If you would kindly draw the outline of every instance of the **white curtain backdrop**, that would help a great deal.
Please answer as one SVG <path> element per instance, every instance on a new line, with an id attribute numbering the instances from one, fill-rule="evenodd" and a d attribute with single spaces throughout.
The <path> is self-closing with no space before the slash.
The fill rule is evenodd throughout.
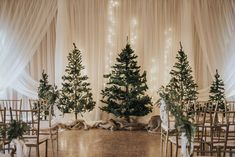
<path id="1" fill-rule="evenodd" d="M 210 1 L 205 1 L 201 0 L 199 1 L 193 1 L 192 5 L 194 6 L 194 14 L 196 31 L 198 36 L 199 46 L 200 47 L 196 49 L 201 49 L 202 53 L 197 54 L 195 51 L 195 55 L 201 55 L 201 59 L 203 60 L 204 64 L 203 63 L 204 68 L 198 70 L 198 73 L 200 80 L 197 81 L 204 82 L 204 89 L 202 89 L 200 93 L 200 98 L 202 99 L 208 96 L 208 82 L 208 77 L 200 77 L 200 74 L 204 72 L 208 73 L 211 77 L 209 79 L 214 78 L 215 71 L 218 69 L 219 73 L 223 79 L 225 84 L 226 94 L 227 99 L 232 99 L 235 95 L 235 82 L 234 80 L 235 76 L 235 72 L 234 68 L 235 64 L 234 60 L 235 58 L 235 51 L 234 47 L 235 43 L 234 36 L 235 38 L 235 5 L 234 1 L 230 0 L 226 1 L 222 0 Z"/>
<path id="2" fill-rule="evenodd" d="M 7 88 L 11 88 L 14 89 L 20 93 L 30 97 L 36 97 L 35 84 L 33 80 L 24 70 L 28 63 L 31 58 L 36 51 L 50 24 L 52 19 L 55 15 L 57 7 L 55 0 L 35 0 L 29 1 L 25 0 L 21 1 L 9 0 L 2 0 L 0 3 L 0 53 L 0 86 L 1 98 L 4 98 Z"/>
<path id="3" fill-rule="evenodd" d="M 51 83 L 55 82 L 60 88 L 61 84 L 61 77 L 67 64 L 67 55 L 73 48 L 72 42 L 76 43 L 77 47 L 81 50 L 83 58 L 83 63 L 86 69 L 84 73 L 88 75 L 91 85 L 94 98 L 97 103 L 96 109 L 85 116 L 91 120 L 107 119 L 109 116 L 99 110 L 99 106 L 104 105 L 100 102 L 101 96 L 100 91 L 104 88 L 106 80 L 103 79 L 103 74 L 110 73 L 110 67 L 115 63 L 115 59 L 124 47 L 127 42 L 127 37 L 133 48 L 138 56 L 138 63 L 143 69 L 147 71 L 147 79 L 149 88 L 148 94 L 153 97 L 153 102 L 158 99 L 157 91 L 161 85 L 166 85 L 169 80 L 169 72 L 175 62 L 175 58 L 176 54 L 179 49 L 179 42 L 181 41 L 193 69 L 193 74 L 199 86 L 200 93 L 199 98 L 205 101 L 208 97 L 208 90 L 216 69 L 218 69 L 226 85 L 226 97 L 232 99 L 235 94 L 235 73 L 233 60 L 235 59 L 234 47 L 235 35 L 234 29 L 235 25 L 235 5 L 233 0 L 156 0 L 51 0 L 15 1 L 1 0 L 0 5 L 0 88 L 2 93 L 8 89 L 14 89 L 18 92 L 28 97 L 36 97 L 37 81 L 41 76 L 42 68 L 47 72 Z M 158 109 L 154 105 L 154 111 L 150 116 L 158 113 Z M 148 116 L 143 120 L 149 120 Z"/>
<path id="4" fill-rule="evenodd" d="M 55 71 L 55 42 L 56 36 L 55 31 L 56 33 L 56 18 L 54 18 L 51 23 L 47 31 L 45 36 L 43 38 L 36 52 L 35 52 L 28 65 L 26 68 L 26 70 L 34 80 L 40 81 L 39 80 L 42 76 L 42 70 L 43 70 L 49 75 L 48 78 L 49 83 L 53 84 L 55 83 L 55 79 L 54 75 Z M 35 86 L 38 87 L 38 86 L 39 85 Z M 35 92 L 37 91 L 36 89 Z"/>
<path id="5" fill-rule="evenodd" d="M 89 80 L 93 89 L 94 97 L 97 103 L 97 107 L 93 112 L 89 114 L 89 118 L 95 120 L 108 118 L 106 114 L 100 111 L 99 106 L 103 105 L 100 101 L 101 98 L 100 91 L 104 88 L 106 80 L 103 79 L 103 74 L 110 72 L 110 67 L 115 63 L 115 59 L 124 47 L 127 42 L 127 35 L 133 48 L 138 56 L 138 63 L 142 66 L 142 70 L 146 70 L 149 88 L 148 94 L 153 97 L 153 101 L 156 101 L 157 95 L 157 89 L 162 85 L 167 83 L 169 79 L 169 72 L 175 60 L 175 55 L 179 48 L 179 41 L 182 41 L 186 52 L 193 63 L 192 42 L 192 33 L 191 28 L 192 26 L 190 1 L 183 0 L 177 1 L 160 1 L 150 0 L 146 1 L 140 0 L 103 0 L 99 1 L 89 0 L 84 1 L 70 0 L 58 0 L 58 6 L 56 40 L 55 78 L 58 85 L 61 85 L 61 77 L 64 73 L 64 69 L 67 63 L 67 56 L 69 51 L 73 48 L 72 44 L 74 41 L 82 52 L 83 58 L 83 63 L 86 68 L 85 73 L 89 76 Z M 155 110 L 153 114 L 156 114 L 157 110 L 155 106 Z"/>

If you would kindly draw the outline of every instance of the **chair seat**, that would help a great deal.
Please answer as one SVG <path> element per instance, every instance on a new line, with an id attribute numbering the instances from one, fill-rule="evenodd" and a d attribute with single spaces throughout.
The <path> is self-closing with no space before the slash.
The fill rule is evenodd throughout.
<path id="1" fill-rule="evenodd" d="M 169 126 L 165 125 L 166 124 L 161 124 L 161 128 L 165 131 L 166 131 L 170 132 L 175 130 L 175 123 L 171 122 Z"/>
<path id="2" fill-rule="evenodd" d="M 176 142 L 176 136 L 169 136 L 169 141 L 174 144 L 176 144 L 177 140 Z M 196 145 L 196 147 L 200 145 L 200 142 L 199 141 L 194 141 L 193 143 L 195 147 Z M 181 140 L 182 139 L 178 138 L 178 145 L 181 145 Z M 188 145 L 188 144 L 187 143 L 187 145 Z"/>
<path id="3" fill-rule="evenodd" d="M 55 122 L 50 125 L 52 126 L 49 126 L 49 121 L 40 121 L 40 132 L 43 131 L 49 131 L 51 128 L 51 130 L 55 130 L 59 128 L 58 127 L 59 123 Z"/>
<path id="4" fill-rule="evenodd" d="M 213 137 L 213 140 L 214 141 L 210 141 L 212 140 L 210 137 L 203 137 L 203 141 L 206 143 L 212 143 L 213 142 L 213 144 L 216 143 L 224 143 L 225 140 L 221 139 L 217 137 Z"/>
<path id="5" fill-rule="evenodd" d="M 235 149 L 235 140 L 227 140 L 227 147 L 234 147 Z"/>
<path id="6" fill-rule="evenodd" d="M 2 154 L 0 151 L 0 157 L 11 157 L 11 155 L 9 154 Z"/>
<path id="7" fill-rule="evenodd" d="M 213 143 L 213 146 L 216 147 L 224 147 L 224 143 Z"/>
<path id="8" fill-rule="evenodd" d="M 38 146 L 37 141 L 37 139 L 33 137 L 34 138 L 27 137 L 29 138 L 25 138 L 24 141 L 26 146 L 30 147 L 34 147 Z M 47 141 L 48 140 L 48 136 L 39 136 L 39 140 L 38 143 L 40 144 Z"/>
<path id="9" fill-rule="evenodd" d="M 235 134 L 235 125 L 230 125 L 229 128 L 229 132 L 234 132 Z M 227 127 L 222 127 L 223 130 L 227 129 L 225 128 Z"/>
<path id="10" fill-rule="evenodd" d="M 10 144 L 10 141 L 9 140 L 5 140 L 4 143 L 4 145 Z M 1 145 L 1 144 L 0 143 L 0 145 Z"/>
<path id="11" fill-rule="evenodd" d="M 217 157 L 215 156 L 206 156 L 202 155 L 204 156 L 193 156 L 196 157 Z"/>

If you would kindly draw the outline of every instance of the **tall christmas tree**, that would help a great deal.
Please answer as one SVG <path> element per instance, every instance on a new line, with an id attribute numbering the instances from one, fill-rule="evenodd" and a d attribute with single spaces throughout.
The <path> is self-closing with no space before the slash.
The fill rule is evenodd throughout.
<path id="1" fill-rule="evenodd" d="M 112 70 L 110 74 L 104 76 L 104 78 L 107 78 L 108 80 L 107 86 L 101 93 L 103 96 L 102 102 L 108 105 L 101 107 L 101 110 L 111 113 L 118 117 L 124 117 L 129 123 L 130 119 L 130 116 L 143 116 L 147 114 L 152 111 L 152 107 L 151 98 L 147 95 L 145 93 L 148 88 L 146 82 L 147 82 L 146 77 L 146 72 L 143 72 L 143 74 L 140 74 L 140 66 L 137 65 L 136 56 L 128 43 L 119 55 L 118 53 L 118 58 L 116 58 L 117 63 L 113 67 L 112 65 Z"/>
<path id="2" fill-rule="evenodd" d="M 214 80 L 210 88 L 209 102 L 211 102 L 210 107 L 211 109 L 215 109 L 216 107 L 216 105 L 211 103 L 214 103 L 212 102 L 217 103 L 218 107 L 217 105 L 217 110 L 220 110 L 224 111 L 225 110 L 225 106 L 224 102 L 225 100 L 225 96 L 224 91 L 225 93 L 224 84 L 224 83 L 222 79 L 221 80 L 219 73 L 218 75 L 218 70 L 216 69 L 215 79 Z"/>
<path id="3" fill-rule="evenodd" d="M 190 118 L 192 118 L 194 107 L 194 103 L 190 103 L 198 99 L 197 94 L 198 94 L 197 90 L 197 86 L 193 79 L 192 72 L 192 70 L 187 59 L 187 55 L 184 52 L 181 43 L 180 44 L 180 49 L 177 54 L 176 57 L 177 61 L 170 72 L 171 78 L 169 84 L 161 89 L 160 88 L 159 94 L 161 98 L 165 101 L 166 105 L 166 110 L 170 112 L 174 116 L 176 121 L 175 124 L 175 128 L 179 129 L 181 131 L 185 132 L 189 143 L 190 145 L 194 134 L 194 128 L 192 123 L 191 122 Z M 186 109 L 188 112 L 184 113 Z"/>
<path id="4" fill-rule="evenodd" d="M 197 98 L 198 91 L 197 93 L 197 84 L 194 82 L 192 74 L 192 70 L 190 66 L 188 61 L 187 56 L 184 52 L 182 46 L 180 42 L 180 50 L 179 50 L 177 55 L 176 56 L 177 61 L 170 72 L 171 78 L 169 83 L 167 86 L 168 90 L 171 91 L 175 91 L 176 96 L 174 101 L 179 102 L 180 102 L 181 106 L 181 109 L 185 109 L 188 108 L 189 110 L 194 108 L 192 107 L 194 106 L 184 106 L 184 104 L 187 104 L 192 101 L 197 100 L 198 96 Z"/>
<path id="5" fill-rule="evenodd" d="M 93 101 L 92 93 L 91 92 L 90 83 L 87 82 L 88 78 L 88 76 L 82 74 L 82 69 L 83 71 L 84 67 L 82 64 L 82 58 L 81 53 L 77 48 L 75 44 L 72 45 L 74 45 L 74 49 L 68 56 L 68 65 L 67 65 L 65 70 L 66 74 L 62 77 L 63 82 L 62 84 L 62 88 L 60 94 L 60 100 L 59 98 L 60 103 L 59 103 L 58 107 L 63 113 L 67 113 L 74 112 L 77 120 L 77 115 L 78 113 L 82 114 L 84 112 L 93 110 L 93 109 L 95 105 L 95 101 Z"/>

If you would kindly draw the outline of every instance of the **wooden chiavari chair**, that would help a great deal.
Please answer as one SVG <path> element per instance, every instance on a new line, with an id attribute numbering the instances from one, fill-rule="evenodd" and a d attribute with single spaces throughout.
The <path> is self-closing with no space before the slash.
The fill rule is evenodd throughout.
<path id="1" fill-rule="evenodd" d="M 162 100 L 161 99 L 160 106 L 160 112 L 161 122 L 162 120 L 161 125 L 161 156 L 167 156 L 167 152 L 169 139 L 170 136 L 175 136 L 175 122 L 174 118 L 170 113 L 169 111 L 166 111 L 166 105 L 164 101 Z M 171 150 L 171 154 L 172 156 L 172 152 Z"/>
<path id="2" fill-rule="evenodd" d="M 226 152 L 229 153 L 230 157 L 234 156 L 235 154 L 235 110 L 231 111 L 227 111 L 224 113 L 226 118 L 226 123 L 230 124 L 229 125 L 228 134 L 227 144 L 227 148 Z"/>
<path id="3" fill-rule="evenodd" d="M 0 108 L 0 154 L 2 151 L 5 155 L 6 151 L 11 154 L 8 155 L 13 157 L 13 155 L 14 149 L 12 148 L 10 148 L 9 143 L 10 143 L 8 139 L 7 141 L 6 128 L 7 127 L 5 122 L 6 114 L 6 108 Z"/>
<path id="4" fill-rule="evenodd" d="M 32 147 L 36 148 L 36 157 L 40 157 L 39 149 L 39 145 L 45 143 L 45 156 L 47 157 L 48 151 L 47 152 L 48 144 L 48 137 L 43 136 L 39 136 L 40 124 L 40 108 L 32 110 L 32 109 L 27 110 L 23 110 L 11 109 L 10 107 L 11 120 L 15 120 L 19 121 L 19 120 L 24 122 L 30 126 L 30 129 L 24 134 L 23 139 L 25 143 L 26 146 L 30 148 L 29 155 L 30 156 Z"/>
<path id="5" fill-rule="evenodd" d="M 226 104 L 226 108 L 227 106 L 226 111 L 235 111 L 235 101 L 227 101 L 225 102 Z"/>
<path id="6" fill-rule="evenodd" d="M 31 99 L 29 100 L 30 108 L 35 108 L 35 104 L 37 106 L 39 106 L 41 112 L 40 113 L 41 122 L 40 127 L 41 125 L 40 131 L 40 135 L 45 135 L 49 136 L 49 138 L 51 142 L 52 149 L 52 153 L 53 157 L 55 156 L 54 149 L 54 141 L 56 141 L 56 157 L 58 154 L 58 126 L 56 122 L 54 124 L 52 121 L 52 105 L 50 105 L 50 106 L 45 103 L 47 103 L 46 101 L 34 100 Z"/>
<path id="7" fill-rule="evenodd" d="M 203 148 L 202 137 L 202 133 L 204 125 L 204 118 L 205 112 L 201 110 L 194 110 L 196 111 L 190 110 L 190 114 L 192 114 L 188 116 L 192 117 L 189 119 L 192 120 L 192 125 L 193 125 L 195 130 L 194 131 L 194 136 L 191 142 L 191 147 L 188 142 L 186 146 L 188 150 L 188 154 L 195 152 L 197 152 L 197 155 L 201 154 L 202 146 Z M 172 145 L 176 146 L 175 147 L 175 155 L 173 156 L 177 157 L 179 153 L 178 149 L 182 149 L 182 145 L 181 132 L 176 131 L 175 134 L 175 136 L 170 136 L 169 139 L 171 147 L 170 151 L 172 157 Z M 185 115 L 187 114 L 189 113 L 185 113 Z M 196 106 L 196 101 L 195 104 Z M 193 148 L 195 149 L 192 149 Z M 194 151 L 195 150 L 197 151 Z"/>
<path id="8" fill-rule="evenodd" d="M 21 110 L 22 108 L 22 99 L 17 99 L 19 100 L 0 100 L 0 107 L 4 108 L 5 106 L 6 110 L 6 123 L 9 123 L 11 118 L 10 115 L 10 108 L 12 109 Z"/>
<path id="9" fill-rule="evenodd" d="M 9 110 L 10 108 L 15 109 L 21 109 L 22 107 L 22 99 L 18 99 L 20 100 L 0 100 L 0 102 L 1 106 L 6 108 L 6 110 Z"/>
<path id="10" fill-rule="evenodd" d="M 210 153 L 208 154 L 213 155 L 217 154 L 218 157 L 222 156 L 221 153 L 225 156 L 225 151 L 227 148 L 227 140 L 228 136 L 229 124 L 217 124 L 210 126 L 206 126 L 204 127 L 204 131 L 203 135 L 204 139 L 203 140 L 206 145 L 209 146 L 209 150 L 204 150 L 204 153 Z"/>

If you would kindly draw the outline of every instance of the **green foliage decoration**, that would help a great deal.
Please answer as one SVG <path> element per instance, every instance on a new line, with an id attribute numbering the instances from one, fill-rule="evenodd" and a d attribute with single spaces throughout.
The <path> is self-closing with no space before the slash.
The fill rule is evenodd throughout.
<path id="1" fill-rule="evenodd" d="M 30 127 L 28 124 L 20 120 L 20 121 L 13 120 L 9 123 L 9 127 L 8 125 L 6 131 L 7 132 L 7 136 L 10 141 L 13 139 L 22 138 L 24 134 L 28 131 L 29 131 Z"/>
<path id="2" fill-rule="evenodd" d="M 165 101 L 166 107 L 166 111 L 169 111 L 175 118 L 175 128 L 180 132 L 185 132 L 189 143 L 191 146 L 192 138 L 194 137 L 194 133 L 195 127 L 192 122 L 193 121 L 188 114 L 183 111 L 185 110 L 182 110 L 180 102 L 177 102 L 174 100 L 178 99 L 178 94 L 176 91 L 167 89 L 168 88 L 162 87 L 161 87 L 158 92 L 162 100 L 163 99 Z"/>

